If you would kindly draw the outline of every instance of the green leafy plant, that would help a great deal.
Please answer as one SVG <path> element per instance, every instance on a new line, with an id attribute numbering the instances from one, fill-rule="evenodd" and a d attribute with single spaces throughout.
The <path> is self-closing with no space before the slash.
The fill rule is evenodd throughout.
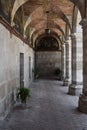
<path id="1" fill-rule="evenodd" d="M 57 76 L 57 77 L 60 81 L 62 78 L 62 70 L 61 72 L 60 68 L 56 68 L 54 72 L 54 75 Z"/>
<path id="2" fill-rule="evenodd" d="M 18 89 L 17 98 L 18 99 L 22 100 L 21 101 L 21 103 L 25 103 L 26 104 L 27 97 L 28 99 L 30 96 L 30 89 L 28 88 L 22 87 Z"/>

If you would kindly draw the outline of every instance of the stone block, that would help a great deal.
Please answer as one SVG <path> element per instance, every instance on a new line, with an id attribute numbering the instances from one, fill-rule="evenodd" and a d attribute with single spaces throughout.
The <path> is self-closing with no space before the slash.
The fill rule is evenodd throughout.
<path id="1" fill-rule="evenodd" d="M 82 85 L 78 85 L 72 84 L 69 86 L 68 93 L 68 94 L 73 95 L 78 95 L 78 97 L 81 93 L 82 95 Z"/>

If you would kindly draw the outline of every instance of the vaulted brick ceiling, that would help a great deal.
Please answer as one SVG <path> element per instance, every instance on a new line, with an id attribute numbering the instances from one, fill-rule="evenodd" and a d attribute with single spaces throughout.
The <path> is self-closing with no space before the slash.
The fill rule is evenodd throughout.
<path id="1" fill-rule="evenodd" d="M 52 29 L 53 27 L 53 29 L 56 33 L 61 34 L 60 30 L 57 28 L 56 28 L 55 24 L 61 27 L 63 31 L 65 31 L 65 27 L 66 23 L 70 26 L 69 23 L 70 25 L 71 20 L 72 16 L 71 18 L 73 11 L 73 4 L 68 0 L 30 0 L 23 5 L 24 10 L 24 14 L 26 17 L 26 18 L 30 17 L 31 19 L 30 23 L 29 24 L 30 27 L 35 28 L 35 30 L 40 30 L 38 29 L 45 30 L 43 29 L 47 28 L 47 22 L 48 24 L 48 28 Z M 48 10 L 48 14 L 47 12 Z"/>

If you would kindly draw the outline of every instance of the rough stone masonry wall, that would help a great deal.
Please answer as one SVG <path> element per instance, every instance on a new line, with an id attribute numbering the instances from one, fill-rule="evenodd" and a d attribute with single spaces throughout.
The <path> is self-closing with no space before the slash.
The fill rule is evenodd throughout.
<path id="1" fill-rule="evenodd" d="M 25 87 L 29 87 L 30 82 L 29 79 L 29 56 L 31 56 L 32 60 L 32 64 L 31 66 L 33 67 L 34 52 L 33 51 L 29 46 L 23 43 L 20 39 L 13 35 L 12 34 L 12 38 L 10 37 L 10 33 L 1 23 L 0 25 L 0 119 L 3 119 L 8 113 L 9 112 L 14 100 L 15 100 L 15 92 L 16 88 L 20 86 L 20 53 L 24 53 L 24 85 Z"/>
<path id="2" fill-rule="evenodd" d="M 45 51 L 47 52 L 37 52 L 36 55 L 36 63 L 38 68 L 40 72 L 40 76 L 49 76 L 54 75 L 55 70 L 58 68 L 62 69 L 61 68 L 61 51 L 52 51 L 54 52 L 50 51 L 52 52 L 48 51 L 49 52 Z"/>

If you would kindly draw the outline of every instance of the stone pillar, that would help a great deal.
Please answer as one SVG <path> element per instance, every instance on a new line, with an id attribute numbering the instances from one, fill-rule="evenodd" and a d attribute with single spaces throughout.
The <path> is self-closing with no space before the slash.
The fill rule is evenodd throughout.
<path id="1" fill-rule="evenodd" d="M 87 114 L 87 19 L 83 19 L 81 22 L 81 24 L 83 28 L 83 93 L 84 94 L 80 95 L 78 105 L 79 110 L 82 112 Z"/>
<path id="2" fill-rule="evenodd" d="M 83 57 L 81 56 L 83 56 L 82 41 L 82 31 L 80 29 L 82 28 L 78 29 L 81 31 L 76 34 L 72 34 L 71 36 L 72 42 L 72 83 L 69 87 L 68 93 L 72 95 L 78 95 L 82 94 L 83 81 L 82 72 L 82 65 L 83 59 L 82 61 Z"/>
<path id="3" fill-rule="evenodd" d="M 70 39 L 65 42 L 66 48 L 66 76 L 64 82 L 64 86 L 69 86 L 71 82 L 71 40 Z"/>
<path id="4" fill-rule="evenodd" d="M 65 47 L 65 43 L 63 41 L 62 46 L 62 58 L 61 56 L 62 60 L 62 79 L 64 82 L 66 71 L 66 54 Z"/>

